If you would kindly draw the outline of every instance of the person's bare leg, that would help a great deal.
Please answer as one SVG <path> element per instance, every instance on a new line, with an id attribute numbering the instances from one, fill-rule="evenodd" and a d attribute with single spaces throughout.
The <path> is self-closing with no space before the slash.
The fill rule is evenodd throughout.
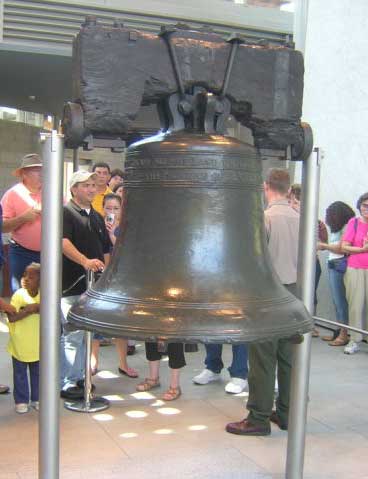
<path id="1" fill-rule="evenodd" d="M 180 387 L 180 369 L 171 369 L 170 367 L 170 387 L 173 388 L 177 389 L 176 388 Z"/>
<path id="2" fill-rule="evenodd" d="M 92 373 L 98 370 L 98 361 L 100 345 L 99 340 L 92 340 L 91 357 L 91 369 Z"/>
<path id="3" fill-rule="evenodd" d="M 123 338 L 116 338 L 115 340 L 115 344 L 118 355 L 119 363 L 119 368 L 120 372 L 123 371 L 125 372 L 127 376 L 132 377 L 138 377 L 138 372 L 132 368 L 129 367 L 127 361 L 127 350 L 128 340 Z"/>
<path id="4" fill-rule="evenodd" d="M 157 380 L 159 377 L 159 373 L 160 361 L 158 360 L 156 361 L 149 361 L 149 369 L 150 379 L 155 380 Z"/>

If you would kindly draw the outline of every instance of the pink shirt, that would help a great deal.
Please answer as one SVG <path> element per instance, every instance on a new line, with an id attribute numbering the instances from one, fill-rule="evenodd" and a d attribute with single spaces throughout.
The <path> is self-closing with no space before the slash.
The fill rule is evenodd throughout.
<path id="1" fill-rule="evenodd" d="M 357 218 L 353 218 L 349 220 L 342 238 L 342 241 L 345 241 L 351 244 L 351 246 L 362 247 L 364 242 L 365 237 L 368 237 L 368 224 L 361 221 L 362 220 Z M 356 269 L 368 269 L 368 252 L 364 253 L 360 253 L 352 254 L 348 256 L 348 267 Z M 358 220 L 357 226 L 355 231 L 355 221 Z"/>
<path id="2" fill-rule="evenodd" d="M 5 220 L 17 217 L 33 206 L 34 207 L 41 208 L 41 192 L 36 193 L 32 193 L 25 187 L 23 183 L 19 183 L 6 191 L 1 201 L 1 203 L 3 210 L 3 219 Z M 35 221 L 25 223 L 17 229 L 12 231 L 11 235 L 12 239 L 25 248 L 35 251 L 40 251 L 41 247 L 41 214 Z"/>

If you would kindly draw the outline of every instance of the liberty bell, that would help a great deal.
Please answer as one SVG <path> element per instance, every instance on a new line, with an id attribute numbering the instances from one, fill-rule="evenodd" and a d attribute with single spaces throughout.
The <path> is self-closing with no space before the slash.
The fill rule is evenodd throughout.
<path id="1" fill-rule="evenodd" d="M 272 267 L 268 253 L 264 224 L 261 167 L 262 157 L 273 152 L 278 155 L 290 148 L 295 157 L 303 151 L 303 126 L 299 123 L 302 91 L 302 62 L 300 54 L 288 48 L 249 44 L 238 36 L 227 41 L 210 32 L 194 32 L 184 28 L 165 29 L 159 36 L 119 28 L 101 27 L 95 24 L 83 28 L 76 41 L 75 55 L 79 55 L 77 76 L 80 80 L 78 102 L 66 105 L 64 116 L 66 138 L 70 145 L 109 143 L 111 147 L 135 134 L 133 121 L 140 104 L 156 103 L 162 128 L 159 133 L 130 145 L 126 155 L 123 212 L 120 231 L 110 263 L 99 280 L 71 308 L 68 319 L 75 328 L 97 331 L 110 336 L 135 338 L 149 341 L 233 343 L 253 342 L 297 335 L 311 330 L 312 320 L 301 302 L 282 285 Z M 114 85 L 113 78 L 119 85 L 101 96 L 89 61 L 100 55 L 106 55 L 107 48 L 116 49 L 109 84 Z M 224 135 L 224 125 L 229 113 L 253 131 L 254 146 Z M 265 90 L 271 78 L 275 79 L 272 92 Z"/>

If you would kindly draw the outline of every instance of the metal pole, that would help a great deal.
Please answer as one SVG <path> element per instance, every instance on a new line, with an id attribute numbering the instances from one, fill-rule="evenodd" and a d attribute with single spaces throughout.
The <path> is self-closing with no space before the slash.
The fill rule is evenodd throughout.
<path id="1" fill-rule="evenodd" d="M 59 371 L 60 327 L 61 275 L 61 268 L 62 208 L 63 174 L 63 162 L 64 150 L 63 137 L 54 130 L 50 133 L 40 135 L 43 146 L 42 230 L 41 251 L 41 263 L 42 267 L 41 282 L 41 289 L 42 299 L 40 309 L 41 322 L 40 373 L 40 401 L 39 424 L 39 479 L 59 479 Z"/>
<path id="2" fill-rule="evenodd" d="M 102 397 L 92 397 L 92 378 L 91 363 L 92 341 L 92 337 L 93 333 L 86 330 L 84 338 L 86 346 L 85 367 L 84 399 L 83 400 L 71 402 L 67 401 L 64 403 L 64 407 L 69 410 L 77 412 L 92 413 L 104 410 L 110 407 L 110 402 L 106 399 Z M 87 270 L 87 290 L 91 287 L 94 281 L 94 274 L 92 270 Z"/>
<path id="3" fill-rule="evenodd" d="M 302 203 L 300 225 L 298 267 L 298 288 L 301 298 L 309 312 L 313 315 L 316 254 L 316 245 L 318 214 L 319 180 L 320 170 L 318 149 L 314 149 L 309 158 L 303 162 L 302 179 Z M 304 337 L 304 342 L 293 345 L 293 364 L 291 378 L 290 403 L 288 431 L 288 436 L 286 470 L 286 479 L 299 479 L 303 478 L 307 410 L 311 348 L 311 333 L 306 333 Z"/>
<path id="4" fill-rule="evenodd" d="M 328 324 L 328 325 L 337 326 L 340 328 L 343 328 L 349 331 L 353 331 L 367 336 L 368 335 L 368 331 L 363 329 L 350 326 L 343 323 L 330 320 L 316 316 L 312 318 L 316 321 Z"/>

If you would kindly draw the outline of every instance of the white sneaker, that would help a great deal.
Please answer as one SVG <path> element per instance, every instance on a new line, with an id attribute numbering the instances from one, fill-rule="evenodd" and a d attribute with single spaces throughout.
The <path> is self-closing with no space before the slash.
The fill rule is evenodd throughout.
<path id="1" fill-rule="evenodd" d="M 357 343 L 351 340 L 347 345 L 344 349 L 344 353 L 347 354 L 351 355 L 359 351 L 360 349 Z"/>
<path id="2" fill-rule="evenodd" d="M 221 376 L 220 373 L 215 373 L 208 369 L 204 369 L 203 371 L 192 379 L 194 383 L 200 385 L 204 385 L 214 381 L 219 380 Z"/>
<path id="3" fill-rule="evenodd" d="M 230 381 L 226 384 L 225 389 L 226 392 L 232 394 L 237 394 L 243 392 L 247 386 L 247 380 L 241 379 L 243 378 L 232 377 Z"/>
<path id="4" fill-rule="evenodd" d="M 19 414 L 23 414 L 28 412 L 29 410 L 28 404 L 24 403 L 19 403 L 15 405 L 15 411 Z"/>
<path id="5" fill-rule="evenodd" d="M 35 409 L 37 411 L 39 411 L 39 401 L 32 401 L 31 403 L 31 407 Z"/>

